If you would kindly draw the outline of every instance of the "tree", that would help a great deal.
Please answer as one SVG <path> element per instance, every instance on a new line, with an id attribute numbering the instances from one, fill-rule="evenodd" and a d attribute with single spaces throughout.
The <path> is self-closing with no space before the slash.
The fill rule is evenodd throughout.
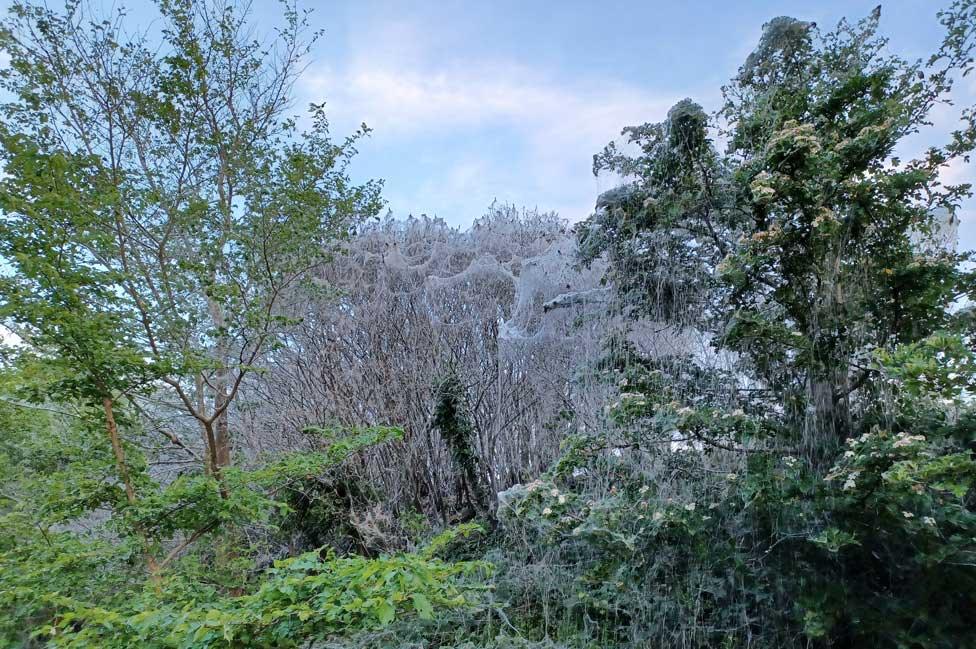
<path id="1" fill-rule="evenodd" d="M 960 266 L 967 257 L 932 244 L 943 214 L 950 218 L 969 186 L 942 186 L 938 176 L 945 165 L 970 155 L 976 128 L 971 111 L 963 114 L 964 125 L 946 146 L 929 148 L 922 157 L 904 163 L 895 153 L 899 141 L 923 128 L 934 105 L 947 101 L 955 74 L 966 69 L 965 56 L 945 54 L 927 63 L 906 61 L 884 53 L 885 39 L 876 36 L 879 10 L 854 26 L 842 21 L 834 32 L 821 33 L 813 24 L 781 17 L 767 23 L 761 42 L 724 91 L 725 104 L 717 116 L 729 142 L 726 154 L 717 154 L 709 138 L 705 113 L 688 99 L 675 106 L 664 123 L 624 129 L 642 151 L 636 158 L 620 154 L 612 144 L 595 159 L 594 170 L 611 169 L 636 178 L 626 191 L 603 198 L 596 215 L 578 230 L 586 261 L 609 251 L 611 278 L 628 296 L 637 313 L 650 313 L 712 332 L 716 346 L 749 361 L 745 371 L 766 394 L 767 413 L 782 409 L 786 430 L 802 431 L 798 440 L 812 456 L 825 457 L 859 427 L 857 409 L 868 408 L 877 373 L 871 366 L 872 351 L 914 342 L 956 325 L 950 306 L 971 289 L 973 277 Z"/>
<path id="2" fill-rule="evenodd" d="M 549 542 L 559 563 L 595 555 L 577 580 L 594 584 L 584 597 L 596 614 L 621 615 L 620 635 L 679 633 L 694 646 L 764 642 L 772 646 L 969 646 L 972 638 L 963 613 L 973 608 L 976 470 L 972 390 L 974 362 L 971 308 L 960 308 L 976 287 L 968 253 L 957 254 L 940 236 L 971 187 L 942 185 L 939 174 L 948 163 L 968 161 L 976 140 L 972 108 L 961 111 L 961 124 L 944 146 L 933 146 L 908 163 L 900 159 L 899 144 L 925 127 L 934 106 L 950 102 L 953 83 L 973 69 L 973 3 L 958 2 L 940 16 L 949 32 L 943 48 L 927 61 L 908 62 L 887 54 L 877 30 L 880 13 L 822 34 L 813 24 L 783 17 L 766 24 L 761 41 L 729 85 L 715 123 L 729 143 L 724 155 L 713 151 L 703 112 L 685 100 L 662 123 L 624 130 L 641 149 L 636 157 L 623 156 L 611 145 L 594 164 L 631 176 L 631 184 L 599 199 L 597 213 L 577 230 L 587 261 L 607 253 L 610 279 L 629 313 L 703 331 L 734 368 L 728 375 L 708 371 L 709 355 L 650 360 L 619 344 L 607 362 L 620 372 L 621 397 L 608 409 L 616 426 L 604 435 L 575 439 L 548 478 L 563 480 L 550 490 L 545 480 L 510 504 L 511 517 Z M 614 483 L 603 501 L 586 500 L 603 479 Z M 591 483 L 569 495 L 558 489 L 579 475 Z M 632 623 L 646 600 L 654 612 L 642 623 Z M 631 599 L 615 592 L 637 582 Z"/>
<path id="3" fill-rule="evenodd" d="M 61 14 L 31 3 L 14 3 L 2 33 L 1 48 L 11 58 L 1 84 L 14 99 L 3 106 L 7 157 L 14 155 L 11 143 L 22 142 L 40 155 L 83 158 L 100 190 L 100 203 L 83 218 L 65 209 L 61 235 L 83 251 L 87 265 L 103 273 L 101 290 L 118 304 L 114 316 L 122 329 L 176 399 L 175 405 L 197 424 L 206 454 L 207 470 L 217 477 L 233 461 L 229 411 L 243 380 L 275 348 L 279 335 L 293 323 L 287 303 L 289 289 L 308 278 L 311 270 L 328 258 L 356 222 L 377 212 L 380 183 L 352 184 L 346 172 L 357 139 L 367 132 L 365 127 L 340 144 L 331 142 L 322 105 L 311 107 L 306 131 L 287 115 L 292 87 L 308 45 L 304 42 L 305 16 L 283 4 L 285 23 L 274 42 L 264 47 L 250 36 L 247 12 L 233 5 L 183 0 L 157 4 L 163 31 L 158 44 L 145 36 L 126 37 L 124 14 L 89 23 L 79 2 L 70 2 Z M 8 218 L 26 231 L 35 226 L 33 213 L 8 204 Z M 12 167 L 24 172 L 16 183 L 30 185 L 30 167 Z M 181 431 L 168 431 L 186 447 Z M 97 237 L 97 247 L 83 237 Z"/>
<path id="4" fill-rule="evenodd" d="M 453 371 L 463 384 L 472 429 L 471 448 L 481 465 L 480 478 L 490 507 L 491 495 L 534 477 L 557 456 L 566 431 L 598 427 L 606 386 L 581 379 L 577 372 L 582 359 L 599 355 L 602 337 L 612 323 L 602 317 L 604 308 L 597 298 L 601 266 L 577 273 L 573 251 L 575 247 L 564 222 L 553 215 L 496 204 L 469 229 L 459 229 L 434 218 L 387 219 L 361 227 L 349 241 L 345 253 L 321 269 L 322 282 L 338 290 L 338 296 L 310 296 L 303 303 L 304 321 L 291 331 L 268 372 L 252 375 L 243 390 L 247 416 L 240 425 L 249 448 L 265 451 L 308 448 L 308 437 L 301 432 L 308 425 L 368 426 L 392 421 L 404 428 L 404 439 L 367 454 L 358 476 L 361 483 L 385 494 L 381 504 L 395 521 L 398 513 L 416 511 L 446 523 L 468 505 L 455 500 L 460 476 L 444 437 L 430 425 L 437 400 L 436 386 Z M 577 303 L 558 300 L 576 290 L 583 296 Z"/>
<path id="5" fill-rule="evenodd" d="M 32 3 L 14 3 L 0 33 L 0 47 L 11 60 L 0 81 L 11 100 L 1 107 L 4 177 L 0 183 L 0 207 L 3 213 L 0 253 L 13 272 L 2 280 L 2 314 L 28 341 L 20 356 L 55 367 L 42 375 L 53 379 L 33 389 L 32 400 L 99 405 L 129 506 L 149 509 L 129 516 L 144 539 L 149 570 L 155 573 L 188 545 L 224 522 L 253 514 L 224 478 L 233 456 L 230 410 L 245 376 L 256 369 L 296 319 L 288 301 L 316 267 L 329 258 L 356 222 L 379 210 L 379 183 L 351 184 L 346 169 L 365 127 L 339 145 L 331 142 L 322 106 L 311 106 L 306 131 L 287 115 L 293 81 L 307 47 L 301 40 L 306 18 L 285 5 L 285 24 L 269 49 L 250 38 L 247 13 L 235 6 L 189 0 L 157 4 L 163 27 L 158 44 L 141 35 L 126 40 L 124 14 L 90 23 L 79 2 L 69 2 L 62 14 Z M 207 480 L 176 486 L 140 505 L 136 483 L 150 480 L 147 473 L 136 477 L 126 458 L 125 429 L 138 434 L 140 425 L 160 427 L 171 448 L 201 462 L 225 504 L 209 504 Z M 195 514 L 159 525 L 150 514 L 161 498 L 175 498 Z M 159 417 L 172 407 L 197 425 L 199 442 Z M 186 538 L 157 563 L 153 546 L 181 530 Z"/>
<path id="6" fill-rule="evenodd" d="M 606 254 L 611 265 L 608 275 L 620 297 L 619 308 L 635 316 L 648 316 L 687 322 L 687 313 L 701 304 L 715 286 L 713 270 L 730 249 L 737 227 L 736 213 L 729 209 L 729 174 L 727 162 L 715 151 L 708 133 L 708 117 L 699 105 L 687 98 L 671 108 L 664 122 L 625 128 L 622 133 L 642 151 L 636 159 L 621 152 L 613 142 L 593 158 L 594 175 L 606 169 L 636 181 L 606 193 L 597 200 L 597 212 L 577 228 L 582 261 L 590 263 Z"/>
<path id="7" fill-rule="evenodd" d="M 35 402 L 79 402 L 85 407 L 102 409 L 103 422 L 115 459 L 116 476 L 123 486 L 128 506 L 137 505 L 137 494 L 116 418 L 116 402 L 146 390 L 157 376 L 155 368 L 143 358 L 132 330 L 124 327 L 125 304 L 113 290 L 114 274 L 96 261 L 95 255 L 111 247 L 108 231 L 100 228 L 99 215 L 104 210 L 112 192 L 93 159 L 59 152 L 43 153 L 23 137 L 3 132 L 5 175 L 0 184 L 0 208 L 6 216 L 0 224 L 0 254 L 17 272 L 0 280 L 0 316 L 23 327 L 29 345 L 19 353 L 21 363 L 37 366 L 32 374 L 38 379 L 16 390 Z M 155 573 L 157 565 L 143 533 L 147 565 Z"/>

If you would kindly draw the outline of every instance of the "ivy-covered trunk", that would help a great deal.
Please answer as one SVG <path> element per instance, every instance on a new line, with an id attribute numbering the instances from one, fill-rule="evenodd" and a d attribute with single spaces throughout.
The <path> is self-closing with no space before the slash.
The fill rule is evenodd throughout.
<path id="1" fill-rule="evenodd" d="M 459 502 L 467 502 L 471 510 L 461 518 L 470 518 L 477 514 L 487 513 L 487 503 L 484 485 L 480 472 L 480 463 L 474 446 L 476 437 L 473 425 L 465 403 L 464 387 L 457 375 L 452 373 L 436 387 L 436 400 L 432 424 L 440 433 L 451 453 L 459 478 Z"/>

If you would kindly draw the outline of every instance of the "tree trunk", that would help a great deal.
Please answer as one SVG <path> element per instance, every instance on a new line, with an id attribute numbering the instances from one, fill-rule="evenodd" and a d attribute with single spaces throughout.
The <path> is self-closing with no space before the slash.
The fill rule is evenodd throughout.
<path id="1" fill-rule="evenodd" d="M 107 396 L 102 399 L 107 429 L 115 458 L 117 471 L 123 483 L 129 505 L 134 506 L 137 501 L 135 492 L 127 466 L 124 449 L 121 443 L 116 422 L 114 416 L 114 403 L 112 398 Z M 153 581 L 157 582 L 159 578 L 159 567 L 150 550 L 148 540 L 143 530 L 138 529 L 143 541 L 145 558 L 148 570 Z"/>
<path id="2" fill-rule="evenodd" d="M 125 488 L 128 503 L 133 506 L 136 502 L 136 498 L 135 493 L 127 467 L 124 450 L 122 446 L 119 438 L 117 425 L 114 417 L 113 400 L 109 397 L 103 398 L 103 407 L 105 414 L 108 434 L 110 439 L 116 463 L 116 468 Z"/>
<path id="3" fill-rule="evenodd" d="M 214 401 L 215 412 L 223 410 L 216 420 L 214 437 L 216 462 L 219 468 L 230 466 L 232 446 L 229 432 L 227 400 L 227 392 L 229 388 L 226 378 L 222 375 L 217 384 L 217 389 Z"/>

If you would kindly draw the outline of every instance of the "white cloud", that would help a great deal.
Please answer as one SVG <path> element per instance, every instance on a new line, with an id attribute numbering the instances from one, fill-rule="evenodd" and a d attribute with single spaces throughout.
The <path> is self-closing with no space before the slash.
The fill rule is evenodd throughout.
<path id="1" fill-rule="evenodd" d="M 431 136 L 464 138 L 473 129 L 496 129 L 520 143 L 502 169 L 486 160 L 464 160 L 461 168 L 445 169 L 443 178 L 432 179 L 430 187 L 415 189 L 413 196 L 437 204 L 436 195 L 442 196 L 441 205 L 462 204 L 474 185 L 501 185 L 514 178 L 525 195 L 511 196 L 510 200 L 530 204 L 555 196 L 561 205 L 538 205 L 542 208 L 564 208 L 564 216 L 576 219 L 585 216 L 596 197 L 590 168 L 592 155 L 617 136 L 623 126 L 662 119 L 668 109 L 682 94 L 658 94 L 618 81 L 603 79 L 581 79 L 565 82 L 523 63 L 501 60 L 441 61 L 423 49 L 417 30 L 401 22 L 380 28 L 365 41 L 383 46 L 359 48 L 347 58 L 347 66 L 309 69 L 300 81 L 300 92 L 311 101 L 328 100 L 330 118 L 343 129 L 364 121 L 375 130 L 374 142 L 407 141 Z M 400 207 L 415 212 L 431 210 L 430 205 L 405 205 Z M 396 184 L 389 178 L 391 191 Z"/>
<path id="2" fill-rule="evenodd" d="M 513 64 L 482 65 L 475 69 L 420 69 L 359 61 L 341 73 L 309 74 L 303 79 L 307 95 L 328 97 L 333 110 L 345 117 L 355 117 L 388 136 L 408 134 L 493 123 L 512 125 L 546 138 L 561 134 L 566 126 L 572 126 L 576 137 L 592 138 L 596 134 L 604 138 L 636 120 L 647 120 L 649 112 L 660 113 L 671 105 L 673 97 L 661 98 L 622 84 L 597 82 L 574 88 L 548 80 L 530 68 Z"/>
<path id="3" fill-rule="evenodd" d="M 370 24 L 368 32 L 358 34 L 352 51 L 345 53 L 346 66 L 308 70 L 301 80 L 304 91 L 311 97 L 327 97 L 333 110 L 367 124 L 389 136 L 496 122 L 520 125 L 528 128 L 572 122 L 582 127 L 584 135 L 593 130 L 616 132 L 626 123 L 647 119 L 647 109 L 669 108 L 668 98 L 650 94 L 645 90 L 604 79 L 585 79 L 572 85 L 556 81 L 537 68 L 517 61 L 480 56 L 475 60 L 446 59 L 433 49 L 431 31 L 408 21 L 389 21 Z"/>

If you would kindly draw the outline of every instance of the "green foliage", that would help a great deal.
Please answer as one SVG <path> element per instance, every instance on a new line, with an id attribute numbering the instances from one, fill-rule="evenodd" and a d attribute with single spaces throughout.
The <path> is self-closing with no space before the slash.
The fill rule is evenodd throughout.
<path id="1" fill-rule="evenodd" d="M 0 645 L 14 647 L 32 647 L 34 633 L 48 624 L 64 609 L 55 598 L 70 598 L 75 601 L 97 601 L 102 607 L 126 606 L 134 593 L 140 592 L 144 578 L 137 545 L 51 529 L 38 524 L 27 515 L 15 512 L 0 517 L 0 527 L 4 532 L 0 545 Z"/>
<path id="2" fill-rule="evenodd" d="M 420 553 L 423 558 L 433 558 L 443 553 L 459 540 L 465 539 L 477 533 L 484 531 L 480 525 L 475 523 L 465 523 L 447 529 L 433 537 L 426 545 Z"/>
<path id="3" fill-rule="evenodd" d="M 332 437 L 326 451 L 316 453 L 298 452 L 278 457 L 274 462 L 254 471 L 239 472 L 239 480 L 268 488 L 274 487 L 290 480 L 298 479 L 304 476 L 313 476 L 321 473 L 327 468 L 340 464 L 356 453 L 367 448 L 402 438 L 403 433 L 402 429 L 389 426 L 377 426 L 365 428 L 342 431 L 341 437 L 335 437 L 340 431 L 307 426 L 306 432 L 321 434 L 325 433 Z"/>
<path id="4" fill-rule="evenodd" d="M 923 126 L 932 107 L 948 98 L 955 74 L 969 70 L 972 30 L 967 27 L 968 2 L 943 15 L 951 33 L 942 51 L 927 66 L 888 55 L 878 34 L 878 11 L 855 25 L 843 22 L 832 32 L 820 33 L 815 25 L 784 17 L 767 24 L 760 44 L 724 91 L 726 101 L 714 125 L 725 133 L 730 144 L 724 156 L 712 149 L 706 115 L 687 99 L 675 106 L 666 121 L 623 130 L 641 150 L 635 158 L 619 154 L 613 144 L 595 159 L 595 170 L 610 170 L 637 178 L 625 195 L 601 198 L 597 213 L 578 230 L 585 261 L 607 252 L 611 280 L 621 292 L 626 310 L 712 331 L 716 347 L 736 353 L 749 362 L 743 372 L 768 389 L 766 409 L 785 404 L 788 427 L 803 431 L 808 453 L 827 453 L 852 432 L 850 424 L 878 374 L 865 367 L 874 350 L 918 342 L 935 333 L 959 326 L 950 306 L 971 290 L 973 276 L 960 265 L 967 257 L 936 246 L 940 215 L 949 217 L 970 187 L 941 185 L 939 170 L 950 161 L 965 159 L 973 149 L 976 130 L 970 111 L 949 143 L 907 163 L 893 157 L 897 143 Z"/>
<path id="5" fill-rule="evenodd" d="M 112 287 L 118 276 L 101 261 L 112 244 L 110 221 L 106 220 L 114 189 L 95 158 L 63 151 L 46 151 L 23 134 L 11 133 L 9 123 L 0 128 L 5 173 L 0 185 L 0 254 L 17 272 L 0 277 L 0 316 L 5 322 L 18 324 L 33 346 L 24 352 L 26 362 L 49 366 L 43 388 L 45 396 L 88 399 L 97 402 L 119 390 L 133 390 L 146 385 L 156 375 L 151 363 L 144 360 L 135 331 L 124 323 L 128 300 Z"/>
<path id="6" fill-rule="evenodd" d="M 593 446 L 573 463 L 586 479 L 567 472 L 507 492 L 499 514 L 513 546 L 496 561 L 500 567 L 498 593 L 513 598 L 512 605 L 546 613 L 534 623 L 557 629 L 563 638 L 578 635 L 622 647 L 647 643 L 663 646 L 828 646 L 838 642 L 853 646 L 970 646 L 967 613 L 974 605 L 976 542 L 976 457 L 950 437 L 930 438 L 914 431 L 873 431 L 852 439 L 824 478 L 802 459 L 753 454 L 744 467 L 717 476 L 702 453 L 685 450 L 685 463 L 670 459 L 662 466 L 682 469 L 686 479 L 680 489 L 644 478 L 633 460 Z M 548 596 L 516 581 L 536 578 Z M 607 474 L 613 478 L 609 490 L 600 485 Z"/>
<path id="7" fill-rule="evenodd" d="M 918 400 L 926 396 L 939 399 L 944 404 L 948 402 L 963 404 L 976 389 L 976 354 L 963 337 L 957 334 L 939 332 L 917 342 L 899 346 L 891 350 L 878 350 L 876 356 L 884 374 L 897 388 L 901 399 L 921 405 Z"/>
<path id="8" fill-rule="evenodd" d="M 275 563 L 264 575 L 256 591 L 239 597 L 221 597 L 215 593 L 186 593 L 188 600 L 177 599 L 146 592 L 125 610 L 107 610 L 56 597 L 52 600 L 64 608 L 55 625 L 42 630 L 56 647 L 298 647 L 312 639 L 386 626 L 403 617 L 432 618 L 437 611 L 476 605 L 482 587 L 465 581 L 470 577 L 485 576 L 486 565 L 475 563 L 448 563 L 414 554 L 375 558 L 322 556 L 310 553 Z M 167 584 L 166 593 L 180 593 L 179 584 Z"/>
<path id="9" fill-rule="evenodd" d="M 469 503 L 480 510 L 484 508 L 482 484 L 479 463 L 474 446 L 475 431 L 465 404 L 464 386 L 456 374 L 451 374 L 437 386 L 435 406 L 431 423 L 434 428 L 439 431 L 448 446 L 461 477 L 465 495 Z"/>
<path id="10" fill-rule="evenodd" d="M 553 649 L 560 647 L 972 647 L 976 588 L 976 356 L 972 306 L 974 277 L 963 256 L 937 246 L 938 214 L 950 214 L 970 188 L 939 183 L 940 169 L 976 150 L 976 116 L 970 108 L 948 143 L 906 163 L 891 156 L 974 66 L 976 4 L 960 0 L 941 15 L 947 40 L 926 64 L 892 57 L 877 33 L 879 14 L 823 34 L 811 24 L 781 16 L 768 23 L 757 48 L 724 91 L 725 106 L 713 117 L 689 99 L 675 105 L 663 122 L 624 129 L 641 153 L 631 158 L 610 145 L 594 158 L 594 170 L 619 171 L 634 182 L 600 197 L 596 214 L 577 228 L 583 263 L 605 257 L 618 311 L 705 334 L 734 367 L 719 372 L 695 355 L 644 355 L 621 333 L 592 373 L 613 392 L 599 430 L 566 438 L 561 459 L 536 479 L 501 492 L 490 530 L 472 522 L 429 534 L 421 507 L 396 513 L 415 539 L 352 552 L 356 506 L 383 502 L 382 487 L 362 484 L 357 455 L 403 436 L 398 427 L 306 427 L 310 450 L 231 461 L 228 412 L 243 381 L 283 343 L 313 276 L 357 221 L 379 209 L 378 184 L 352 185 L 345 169 L 365 128 L 340 144 L 332 143 L 322 106 L 313 106 L 307 133 L 283 115 L 286 88 L 301 51 L 302 17 L 286 8 L 281 68 L 271 66 L 234 6 L 163 0 L 162 48 L 122 40 L 112 21 L 84 27 L 79 2 L 60 13 L 16 2 L 0 38 L 11 65 L 0 74 L 8 98 L 1 127 L 0 256 L 13 271 L 0 278 L 0 318 L 16 327 L 26 344 L 4 354 L 0 415 L 0 645 L 18 647 L 435 647 Z M 437 385 L 430 426 L 445 442 L 471 516 L 490 512 L 474 440 L 476 432 L 463 383 L 453 373 Z M 194 462 L 171 474 L 152 464 L 164 456 L 148 441 L 146 402 L 170 396 L 187 420 L 202 430 L 207 460 Z M 716 125 L 730 145 L 723 154 L 712 143 Z"/>
<path id="11" fill-rule="evenodd" d="M 675 106 L 664 122 L 624 129 L 641 152 L 630 158 L 611 145 L 595 158 L 594 169 L 618 172 L 636 180 L 599 198 L 596 214 L 577 229 L 584 262 L 606 254 L 622 311 L 711 332 L 715 347 L 741 360 L 729 377 L 693 358 L 643 358 L 625 343 L 611 341 L 601 375 L 615 383 L 619 396 L 606 408 L 610 429 L 568 440 L 563 457 L 539 480 L 505 492 L 498 512 L 510 544 L 499 560 L 498 594 L 512 598 L 526 632 L 616 646 L 815 646 L 936 647 L 973 646 L 965 612 L 973 608 L 976 459 L 973 455 L 973 346 L 969 312 L 954 307 L 973 290 L 967 257 L 937 246 L 938 215 L 950 212 L 970 188 L 942 186 L 938 178 L 940 167 L 972 152 L 974 131 L 970 109 L 950 142 L 907 164 L 891 157 L 898 141 L 921 128 L 931 108 L 949 94 L 954 76 L 972 69 L 972 2 L 959 2 L 941 16 L 950 36 L 927 66 L 890 57 L 877 33 L 878 14 L 828 33 L 784 16 L 768 23 L 760 43 L 728 87 L 717 124 L 730 143 L 726 155 L 713 150 L 705 114 L 688 99 Z"/>
<path id="12" fill-rule="evenodd" d="M 163 644 L 145 646 L 181 646 L 189 637 L 186 625 L 205 624 L 188 612 L 196 601 L 215 601 L 238 617 L 242 628 L 261 627 L 262 606 L 272 607 L 273 591 L 260 591 L 275 575 L 287 590 L 311 559 L 264 574 L 253 569 L 263 545 L 237 543 L 226 531 L 246 525 L 250 530 L 271 529 L 289 506 L 283 499 L 286 487 L 297 480 L 324 476 L 356 453 L 400 436 L 399 428 L 377 427 L 343 432 L 331 430 L 331 444 L 322 452 L 273 458 L 252 470 L 228 469 L 224 495 L 215 477 L 202 473 L 186 473 L 160 485 L 150 478 L 138 453 L 129 453 L 134 468 L 143 467 L 136 477 L 142 498 L 129 504 L 114 473 L 115 464 L 107 438 L 93 434 L 84 409 L 72 416 L 41 410 L 38 417 L 28 407 L 0 404 L 5 430 L 0 455 L 0 599 L 0 642 L 25 647 L 34 630 L 48 642 L 64 642 L 71 646 L 137 646 L 139 633 L 159 639 Z M 352 579 L 357 571 L 388 570 L 387 580 L 410 594 L 416 579 L 430 590 L 418 589 L 418 607 L 461 601 L 447 578 L 476 570 L 474 566 L 456 566 L 411 555 L 384 559 L 371 569 L 366 559 L 331 557 L 316 569 L 339 572 Z M 171 552 L 174 539 L 183 540 L 207 536 L 216 548 L 198 548 L 169 565 L 164 583 L 147 586 L 140 558 L 147 540 L 152 551 Z M 339 583 L 309 584 L 329 591 L 320 604 L 330 610 L 347 604 Z M 238 561 L 223 561 L 218 569 L 207 565 L 214 560 L 210 554 L 229 542 Z M 249 598 L 229 597 L 220 585 L 227 583 L 235 587 L 259 585 Z M 369 605 L 387 610 L 377 597 L 384 593 L 400 608 L 401 596 L 391 589 L 373 595 Z M 145 611 L 168 611 L 172 618 L 142 620 Z M 18 384 L 14 374 L 6 374 L 7 384 Z M 354 618 L 363 624 L 374 611 Z M 312 626 L 297 626 L 312 634 Z"/>
<path id="13" fill-rule="evenodd" d="M 722 209 L 724 198 L 716 194 L 727 181 L 724 164 L 712 147 L 707 131 L 708 118 L 700 106 L 686 99 L 674 106 L 663 123 L 624 128 L 623 134 L 640 146 L 643 156 L 631 158 L 619 152 L 613 143 L 594 159 L 594 173 L 607 170 L 629 177 L 638 176 L 639 182 L 602 195 L 597 203 L 597 213 L 577 227 L 582 261 L 589 262 L 607 253 L 611 266 L 608 277 L 622 297 L 621 307 L 628 312 L 676 317 L 683 309 L 704 299 L 714 282 L 712 270 L 728 247 L 725 242 L 735 222 Z M 679 274 L 671 271 L 677 263 L 683 269 Z"/>
<path id="14" fill-rule="evenodd" d="M 976 513 L 972 508 L 976 487 L 976 460 L 971 453 L 945 440 L 929 440 L 923 435 L 905 431 L 894 433 L 878 430 L 848 441 L 848 447 L 829 474 L 821 508 L 829 514 L 829 526 L 810 540 L 824 552 L 813 556 L 803 600 L 809 635 L 881 646 L 958 646 L 969 634 L 964 612 L 975 606 Z"/>

